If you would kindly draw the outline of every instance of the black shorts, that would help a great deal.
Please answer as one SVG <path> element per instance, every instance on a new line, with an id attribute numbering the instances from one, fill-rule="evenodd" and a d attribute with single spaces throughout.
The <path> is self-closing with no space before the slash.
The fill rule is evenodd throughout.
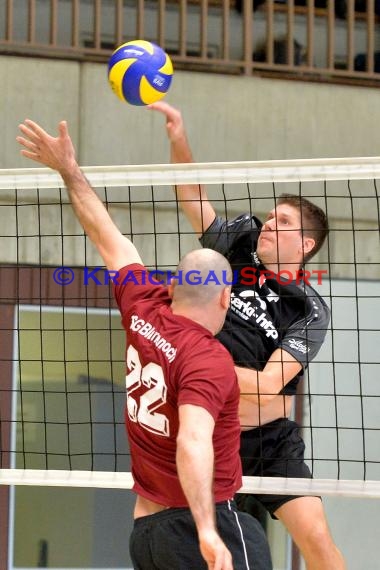
<path id="1" fill-rule="evenodd" d="M 300 427 L 296 422 L 281 418 L 257 428 L 242 432 L 241 439 L 240 455 L 242 460 L 243 475 L 250 476 L 312 478 L 311 472 L 304 461 L 305 444 L 300 434 Z M 240 510 L 251 512 L 250 504 L 257 500 L 262 504 L 275 520 L 274 513 L 279 507 L 287 502 L 296 498 L 296 496 L 261 494 L 263 495 L 250 495 L 240 494 L 235 497 Z"/>
<path id="2" fill-rule="evenodd" d="M 141 517 L 135 520 L 129 546 L 134 570 L 207 570 L 207 565 L 201 555 L 195 524 L 189 509 L 185 508 L 171 508 L 152 515 Z M 271 557 L 266 537 L 260 525 L 253 517 L 238 511 L 234 501 L 226 501 L 216 505 L 216 512 L 217 524 L 220 535 L 232 554 L 234 570 L 272 570 Z"/>

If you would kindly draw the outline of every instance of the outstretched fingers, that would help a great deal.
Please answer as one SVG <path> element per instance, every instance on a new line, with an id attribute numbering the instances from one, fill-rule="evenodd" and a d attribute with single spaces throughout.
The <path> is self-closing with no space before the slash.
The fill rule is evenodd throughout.
<path id="1" fill-rule="evenodd" d="M 26 157 L 60 172 L 61 174 L 68 171 L 77 166 L 75 156 L 75 151 L 71 139 L 69 135 L 66 121 L 61 121 L 58 126 L 58 137 L 49 135 L 40 125 L 29 119 L 25 119 L 23 123 L 18 126 L 23 135 L 16 137 L 17 142 L 23 147 L 21 154 Z"/>
<path id="2" fill-rule="evenodd" d="M 184 127 L 181 112 L 167 103 L 160 101 L 148 106 L 148 109 L 158 111 L 163 114 L 166 118 L 166 126 L 168 134 L 170 141 L 174 143 L 185 136 Z"/>
<path id="3" fill-rule="evenodd" d="M 40 139 L 39 135 L 35 132 L 35 123 L 29 120 L 25 120 L 24 123 L 19 125 L 19 129 L 24 136 L 17 136 L 16 139 L 19 144 L 24 147 L 21 151 L 22 155 L 39 163 L 39 158 L 40 146 L 39 148 Z"/>
<path id="4" fill-rule="evenodd" d="M 163 101 L 158 101 L 156 102 L 151 104 L 146 107 L 149 109 L 158 111 L 164 114 L 169 118 L 172 116 L 174 116 L 179 113 L 179 111 L 169 104 Z"/>
<path id="5" fill-rule="evenodd" d="M 174 107 L 167 103 L 162 101 L 157 102 L 149 105 L 148 108 L 149 109 L 157 111 L 165 115 L 167 123 L 171 123 L 175 125 L 182 124 L 182 119 L 180 111 Z"/>
<path id="6" fill-rule="evenodd" d="M 19 136 L 17 137 L 16 138 L 17 142 L 19 143 L 31 152 L 37 152 L 38 150 L 38 144 L 34 142 L 29 139 Z M 24 153 L 24 149 L 20 152 Z"/>
<path id="7" fill-rule="evenodd" d="M 45 130 L 33 121 L 29 119 L 25 119 L 24 123 L 23 123 L 18 127 L 24 135 L 32 142 L 37 145 L 52 138 Z"/>
<path id="8" fill-rule="evenodd" d="M 23 127 L 34 136 L 40 136 L 43 134 L 47 134 L 45 130 L 36 123 L 33 121 L 29 119 L 25 119 L 23 124 L 21 126 Z"/>
<path id="9" fill-rule="evenodd" d="M 19 130 L 32 142 L 36 142 L 38 141 L 38 137 L 35 133 L 33 129 L 28 127 L 26 123 L 27 122 L 24 123 L 19 125 Z"/>

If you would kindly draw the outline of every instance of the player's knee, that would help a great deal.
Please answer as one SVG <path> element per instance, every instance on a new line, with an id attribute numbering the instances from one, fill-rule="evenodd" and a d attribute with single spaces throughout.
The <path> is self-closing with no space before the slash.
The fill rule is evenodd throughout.
<path id="1" fill-rule="evenodd" d="M 316 553 L 326 551 L 332 551 L 337 549 L 334 543 L 328 527 L 325 521 L 315 521 L 314 525 L 311 525 L 306 534 L 305 538 L 307 543 L 308 549 Z"/>

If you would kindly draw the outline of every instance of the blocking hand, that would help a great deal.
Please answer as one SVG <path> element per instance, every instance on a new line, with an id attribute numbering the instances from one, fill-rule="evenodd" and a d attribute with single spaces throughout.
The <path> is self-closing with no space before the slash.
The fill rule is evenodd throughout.
<path id="1" fill-rule="evenodd" d="M 24 136 L 20 136 L 16 137 L 17 142 L 25 148 L 20 151 L 22 155 L 32 160 L 40 163 L 57 171 L 62 175 L 71 172 L 77 165 L 75 157 L 75 150 L 69 134 L 66 121 L 61 121 L 58 126 L 59 132 L 58 137 L 54 137 L 50 135 L 36 123 L 30 119 L 26 119 L 23 123 L 18 126 Z"/>

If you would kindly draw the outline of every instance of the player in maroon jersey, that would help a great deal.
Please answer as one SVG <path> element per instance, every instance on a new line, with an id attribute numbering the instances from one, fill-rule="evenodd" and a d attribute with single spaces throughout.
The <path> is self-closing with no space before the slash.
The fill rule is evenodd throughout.
<path id="1" fill-rule="evenodd" d="M 213 337 L 221 330 L 230 301 L 231 268 L 224 256 L 210 249 L 196 250 L 184 257 L 178 268 L 177 276 L 168 287 L 160 285 L 150 278 L 133 243 L 120 232 L 77 164 L 74 148 L 65 122 L 60 122 L 58 138 L 52 137 L 34 122 L 27 120 L 19 127 L 23 135 L 16 138 L 23 147 L 22 154 L 59 172 L 67 188 L 74 212 L 86 233 L 96 246 L 108 270 L 113 272 L 114 291 L 126 333 L 127 394 L 125 418 L 131 453 L 134 490 L 137 494 L 134 528 L 130 540 L 130 552 L 136 570 L 202 570 L 268 570 L 272 568 L 269 550 L 264 533 L 255 519 L 237 510 L 232 498 L 242 483 L 239 453 L 240 427 L 238 416 L 239 389 L 232 359 L 227 350 Z M 197 271 L 202 278 L 198 286 L 185 279 L 190 271 Z M 204 284 L 211 267 L 217 279 Z"/>
<path id="2" fill-rule="evenodd" d="M 306 280 L 298 281 L 302 267 L 321 247 L 328 231 L 326 216 L 315 204 L 299 196 L 281 195 L 263 223 L 250 213 L 241 215 L 230 221 L 217 216 L 203 186 L 193 185 L 178 185 L 175 194 L 203 246 L 217 250 L 228 258 L 234 270 L 238 268 L 240 276 L 232 288 L 231 305 L 219 339 L 232 355 L 236 364 L 241 392 L 240 415 L 242 433 L 240 453 L 242 458 L 244 476 L 312 477 L 304 458 L 305 446 L 297 423 L 289 419 L 298 382 L 309 363 L 316 355 L 324 340 L 330 316 L 325 302 Z M 239 507 L 249 511 L 255 500 L 275 518 L 281 519 L 304 557 L 308 570 L 344 570 L 346 566 L 343 557 L 332 538 L 320 498 L 265 494 L 261 495 L 239 496 Z M 193 161 L 180 111 L 164 102 L 157 102 L 150 107 L 165 114 L 172 163 L 188 163 Z M 277 277 L 282 271 L 291 277 L 283 286 Z"/>

